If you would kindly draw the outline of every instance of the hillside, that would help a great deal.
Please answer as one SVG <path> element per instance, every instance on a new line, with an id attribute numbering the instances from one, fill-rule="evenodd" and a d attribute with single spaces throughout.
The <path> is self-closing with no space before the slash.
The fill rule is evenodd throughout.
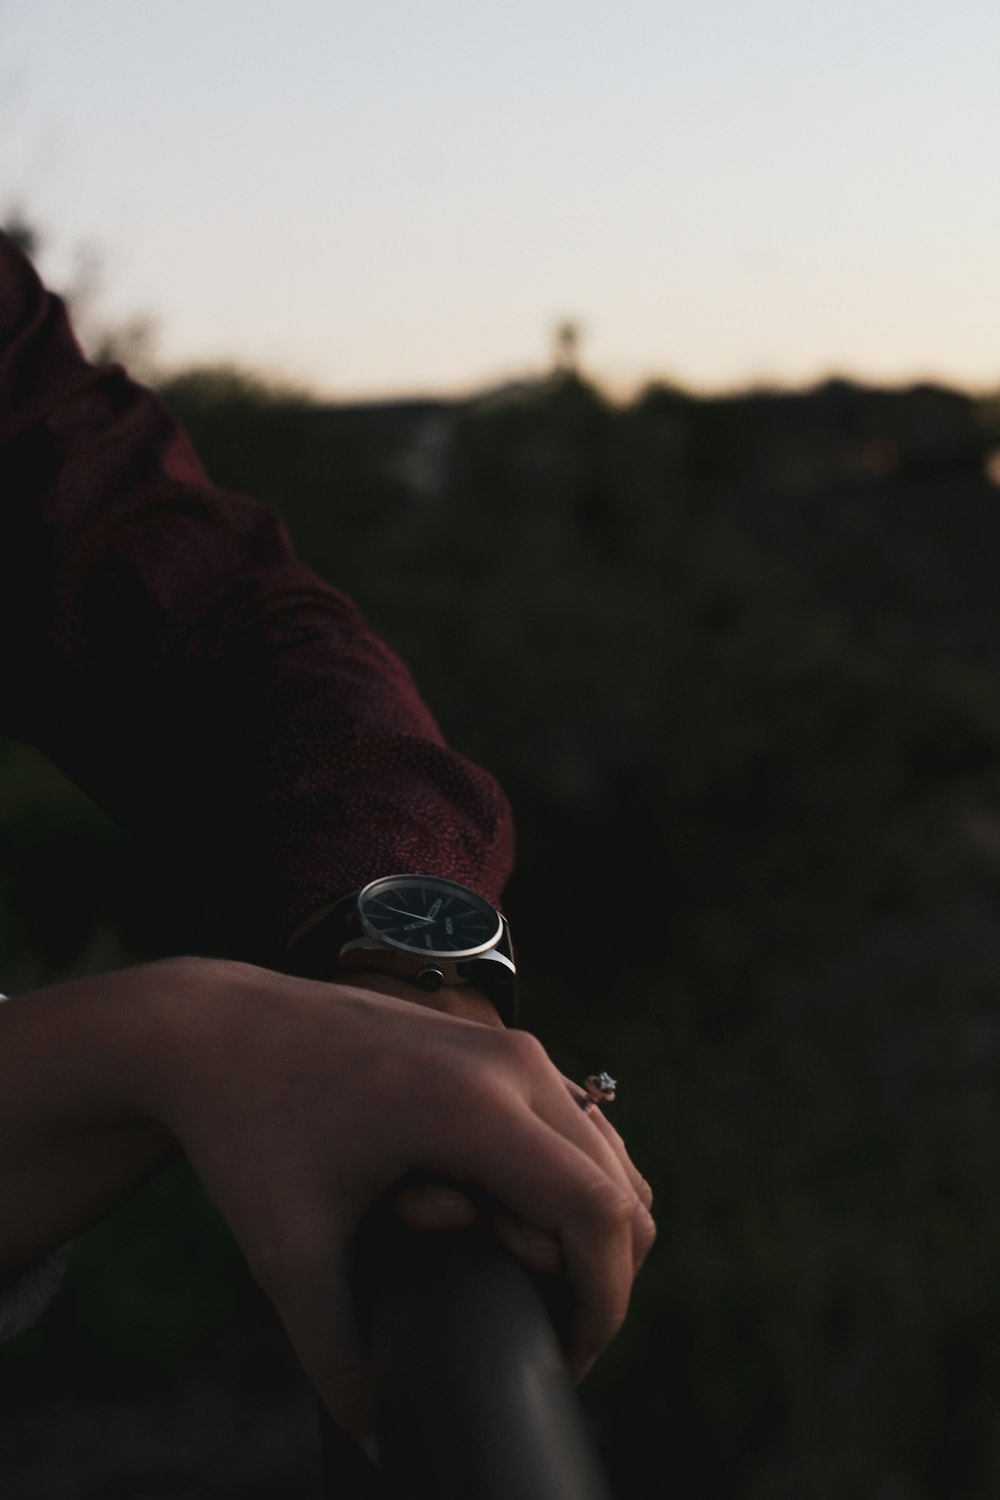
<path id="1" fill-rule="evenodd" d="M 447 402 L 330 408 L 227 372 L 195 372 L 164 389 L 217 483 L 256 494 L 280 510 L 305 560 L 352 595 L 409 663 L 453 744 L 497 773 L 516 809 L 521 855 L 508 900 L 525 978 L 526 1017 L 571 1075 L 605 1064 L 623 1080 L 618 1118 L 657 1193 L 662 1235 L 625 1335 L 594 1378 L 589 1398 L 621 1496 L 651 1493 L 666 1472 L 684 1499 L 820 1500 L 841 1495 L 988 1500 L 1000 1479 L 1000 1294 L 992 1259 L 1000 1230 L 995 1076 L 1000 1046 L 1000 492 L 987 476 L 1000 429 L 990 408 L 934 386 L 883 392 L 834 381 L 812 392 L 703 400 L 664 386 L 623 408 L 573 377 Z M 156 870 L 28 752 L 8 746 L 0 818 L 9 884 L 2 923 L 6 972 L 27 978 L 217 939 L 211 910 L 193 909 L 178 872 Z M 181 1366 L 199 1380 L 225 1380 L 234 1271 L 195 1192 L 146 1210 L 169 1244 L 207 1235 L 216 1248 L 146 1324 L 140 1272 L 131 1268 L 137 1214 L 78 1246 L 75 1279 L 46 1355 L 73 1345 L 72 1370 L 114 1371 L 128 1358 L 153 1392 Z"/>

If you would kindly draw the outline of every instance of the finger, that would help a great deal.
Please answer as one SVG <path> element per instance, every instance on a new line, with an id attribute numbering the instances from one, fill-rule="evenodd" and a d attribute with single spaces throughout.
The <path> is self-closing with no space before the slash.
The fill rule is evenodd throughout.
<path id="1" fill-rule="evenodd" d="M 393 1201 L 394 1210 L 409 1227 L 423 1231 L 434 1231 L 466 1228 L 478 1218 L 477 1208 L 466 1195 L 455 1188 L 435 1183 L 409 1185 L 398 1192 Z M 563 1262 L 558 1240 L 552 1235 L 537 1229 L 508 1213 L 502 1211 L 492 1216 L 492 1229 L 508 1249 L 532 1270 L 542 1274 L 555 1272 Z"/>
<path id="2" fill-rule="evenodd" d="M 639 1209 L 634 1218 L 633 1258 L 634 1274 L 638 1274 L 655 1240 L 655 1226 L 651 1213 L 653 1198 L 652 1189 L 631 1162 L 621 1136 L 601 1113 L 598 1108 L 588 1113 L 587 1119 L 593 1129 L 601 1134 L 606 1144 L 615 1156 L 637 1195 Z"/>
<path id="3" fill-rule="evenodd" d="M 620 1136 L 600 1114 L 599 1109 L 585 1115 L 589 1128 L 599 1135 L 604 1150 L 610 1153 L 635 1195 L 632 1225 L 633 1278 L 638 1274 L 655 1240 L 655 1226 L 651 1214 L 652 1192 L 629 1159 Z"/>
<path id="4" fill-rule="evenodd" d="M 393 1201 L 395 1212 L 412 1229 L 433 1231 L 464 1228 L 474 1222 L 478 1216 L 476 1207 L 461 1190 L 437 1183 L 421 1183 L 407 1185 L 397 1193 Z"/>
<path id="5" fill-rule="evenodd" d="M 561 1248 L 557 1237 L 533 1226 L 505 1211 L 501 1211 L 493 1217 L 494 1231 L 507 1248 L 533 1271 L 543 1274 L 551 1274 L 560 1268 L 563 1260 Z"/>
<path id="6" fill-rule="evenodd" d="M 588 1113 L 587 1117 L 592 1126 L 599 1130 L 619 1161 L 647 1212 L 652 1210 L 653 1194 L 651 1186 L 631 1160 L 623 1138 L 608 1118 L 598 1108 Z"/>
<path id="7" fill-rule="evenodd" d="M 309 1245 L 286 1245 L 281 1252 L 281 1262 L 273 1264 L 259 1281 L 276 1308 L 292 1347 L 304 1371 L 331 1417 L 345 1432 L 362 1442 L 370 1437 L 374 1429 L 374 1384 L 370 1365 L 359 1335 L 349 1280 L 347 1256 L 339 1235 L 320 1236 L 311 1230 Z"/>
<path id="8" fill-rule="evenodd" d="M 632 1162 L 622 1138 L 600 1106 L 592 1103 L 589 1095 L 571 1079 L 564 1079 L 569 1095 L 589 1123 L 601 1133 L 614 1152 L 634 1189 L 647 1210 L 651 1210 L 653 1201 L 652 1189 Z M 592 1104 L 591 1108 L 584 1110 L 584 1104 Z"/>
<path id="9" fill-rule="evenodd" d="M 457 1180 L 473 1180 L 499 1200 L 513 1216 L 555 1237 L 560 1243 L 568 1279 L 578 1307 L 571 1331 L 569 1357 L 575 1368 L 601 1352 L 619 1330 L 626 1312 L 633 1276 L 633 1218 L 635 1211 L 645 1212 L 616 1166 L 613 1174 L 522 1103 L 521 1108 L 506 1108 L 502 1132 L 492 1128 L 486 1133 L 471 1129 L 465 1137 L 450 1136 L 437 1161 L 420 1164 Z"/>
<path id="10" fill-rule="evenodd" d="M 570 1080 L 563 1079 L 567 1089 L 553 1094 L 548 1088 L 534 1091 L 532 1099 L 539 1112 L 551 1125 L 584 1150 L 614 1178 L 623 1182 L 634 1196 L 634 1208 L 632 1222 L 633 1277 L 638 1273 L 655 1239 L 655 1230 L 650 1213 L 652 1192 L 630 1159 L 620 1136 L 608 1122 L 598 1106 L 585 1112 L 579 1100 L 587 1101 L 589 1096 Z"/>

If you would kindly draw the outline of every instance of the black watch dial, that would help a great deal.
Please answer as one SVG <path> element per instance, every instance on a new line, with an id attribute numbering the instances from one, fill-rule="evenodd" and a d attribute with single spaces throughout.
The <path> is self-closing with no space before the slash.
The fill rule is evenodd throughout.
<path id="1" fill-rule="evenodd" d="M 500 916 L 488 902 L 462 885 L 433 876 L 392 876 L 372 882 L 359 893 L 357 911 L 362 926 L 370 935 L 388 946 L 430 956 L 457 958 L 471 957 L 495 947 L 503 931 Z"/>

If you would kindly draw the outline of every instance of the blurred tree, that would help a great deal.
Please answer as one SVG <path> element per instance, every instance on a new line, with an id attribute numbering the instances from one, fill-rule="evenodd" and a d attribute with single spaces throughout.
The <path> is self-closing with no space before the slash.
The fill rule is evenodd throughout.
<path id="1" fill-rule="evenodd" d="M 577 375 L 579 366 L 579 355 L 582 332 L 580 325 L 572 320 L 565 320 L 558 323 L 554 331 L 554 356 L 553 360 L 554 370 L 557 375 Z"/>
<path id="2" fill-rule="evenodd" d="M 619 408 L 577 374 L 447 408 L 449 456 L 439 487 L 416 503 L 396 458 L 442 403 L 333 408 L 228 367 L 178 376 L 163 386 L 217 482 L 259 494 L 282 512 L 306 561 L 351 593 L 409 662 L 452 743 L 499 774 L 519 819 L 520 862 L 507 899 L 523 962 L 527 1016 L 571 1074 L 608 1062 L 622 1079 L 622 1125 L 666 1209 L 661 1243 L 639 1285 L 637 1313 L 589 1388 L 621 1494 L 645 1494 L 669 1475 L 679 1493 L 756 1500 L 851 1494 L 993 1500 L 1000 1471 L 1000 1306 L 992 1260 L 1000 1229 L 996 989 L 1000 957 L 1000 596 L 995 585 L 1000 516 L 980 455 L 999 440 L 959 393 L 866 391 L 839 381 L 815 393 L 701 399 L 664 385 Z M 41 978 L 70 963 L 107 962 L 109 929 L 126 957 L 161 950 L 181 929 L 148 869 L 31 756 L 9 746 L 0 793 L 0 839 L 10 883 L 2 913 L 7 972 Z M 140 1325 L 143 1289 L 128 1236 L 107 1225 L 81 1275 L 80 1296 L 120 1298 L 116 1348 Z M 205 1336 L 217 1267 L 167 1333 L 151 1319 L 149 1358 L 184 1359 Z M 164 1243 L 186 1245 L 185 1275 L 196 1279 L 203 1210 L 180 1195 L 164 1222 Z M 903 460 L 890 474 L 864 469 L 864 443 L 882 434 L 898 444 Z"/>
<path id="3" fill-rule="evenodd" d="M 71 275 L 60 291 L 72 310 L 74 327 L 81 343 L 95 363 L 121 362 L 136 378 L 149 382 L 157 376 L 156 350 L 157 333 L 155 320 L 144 313 L 125 318 L 109 318 L 102 306 L 105 283 L 105 256 L 94 243 L 82 243 L 75 248 Z M 40 260 L 49 243 L 48 237 L 22 205 L 13 203 L 0 213 L 0 229 L 18 244 L 32 260 Z"/>
<path id="4" fill-rule="evenodd" d="M 37 257 L 41 251 L 43 242 L 41 233 L 38 227 L 19 204 L 11 204 L 0 215 L 0 228 L 28 255 L 33 258 Z"/>

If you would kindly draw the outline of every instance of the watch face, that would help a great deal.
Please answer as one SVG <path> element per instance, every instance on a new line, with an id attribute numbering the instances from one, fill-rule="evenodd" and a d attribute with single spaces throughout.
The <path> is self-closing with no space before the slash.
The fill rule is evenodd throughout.
<path id="1" fill-rule="evenodd" d="M 474 956 L 495 947 L 503 927 L 499 915 L 489 903 L 462 885 L 433 876 L 392 876 L 372 882 L 359 893 L 357 909 L 361 924 L 371 936 L 392 947 L 429 956 L 458 958 Z"/>

